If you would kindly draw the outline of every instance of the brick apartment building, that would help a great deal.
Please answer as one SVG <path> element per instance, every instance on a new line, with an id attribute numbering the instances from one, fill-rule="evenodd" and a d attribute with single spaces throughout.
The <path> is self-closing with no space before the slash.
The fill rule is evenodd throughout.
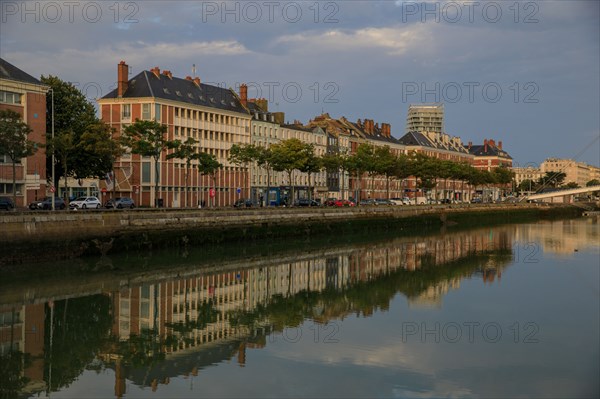
<path id="1" fill-rule="evenodd" d="M 42 198 L 46 195 L 46 153 L 43 146 L 46 142 L 46 94 L 49 88 L 33 77 L 0 57 L 0 110 L 11 110 L 19 113 L 32 130 L 28 137 L 28 139 L 38 144 L 36 154 L 16 162 L 16 189 L 17 207 L 23 207 L 35 199 Z M 0 195 L 7 196 L 13 196 L 13 184 L 12 160 L 6 155 L 0 153 Z"/>

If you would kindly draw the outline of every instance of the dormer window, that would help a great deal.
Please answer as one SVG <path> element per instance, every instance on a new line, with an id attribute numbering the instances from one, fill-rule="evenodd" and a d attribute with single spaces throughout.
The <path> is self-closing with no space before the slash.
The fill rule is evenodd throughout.
<path id="1" fill-rule="evenodd" d="M 163 92 L 166 94 L 170 94 L 170 90 L 169 92 L 168 88 L 164 87 L 166 88 L 163 88 Z"/>
<path id="2" fill-rule="evenodd" d="M 187 93 L 187 96 L 191 99 L 193 99 L 194 98 L 192 93 Z"/>
<path id="3" fill-rule="evenodd" d="M 177 90 L 176 93 L 177 96 L 181 97 L 182 96 L 180 91 Z"/>

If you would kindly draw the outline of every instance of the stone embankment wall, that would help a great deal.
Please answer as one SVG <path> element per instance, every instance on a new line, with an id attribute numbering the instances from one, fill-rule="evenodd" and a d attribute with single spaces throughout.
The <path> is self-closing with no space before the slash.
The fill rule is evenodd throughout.
<path id="1" fill-rule="evenodd" d="M 397 206 L 342 208 L 278 208 L 194 210 L 155 209 L 124 211 L 95 211 L 0 213 L 0 264 L 74 257 L 86 254 L 104 254 L 107 250 L 116 251 L 155 245 L 156 247 L 173 244 L 182 239 L 192 244 L 211 243 L 240 240 L 256 240 L 280 237 L 294 237 L 326 233 L 335 234 L 375 226 L 393 229 L 399 226 L 430 226 L 458 223 L 455 219 L 475 221 L 482 215 L 489 214 L 509 219 L 527 214 L 537 214 L 560 209 L 555 207 L 540 207 L 533 204 L 485 205 L 444 205 L 403 207 Z"/>

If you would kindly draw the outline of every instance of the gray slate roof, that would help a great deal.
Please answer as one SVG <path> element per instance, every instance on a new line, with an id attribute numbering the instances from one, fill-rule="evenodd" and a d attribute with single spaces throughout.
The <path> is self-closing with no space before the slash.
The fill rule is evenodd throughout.
<path id="1" fill-rule="evenodd" d="M 0 59 L 0 79 L 4 79 L 28 83 L 33 84 L 42 85 L 42 83 L 37 79 L 18 68 L 1 58 Z"/>
<path id="2" fill-rule="evenodd" d="M 162 74 L 157 77 L 152 71 L 143 71 L 128 81 L 128 87 L 122 98 L 137 98 L 152 97 L 225 110 L 248 114 L 246 110 L 242 105 L 237 97 L 231 90 L 202 83 L 198 86 L 192 81 L 185 79 L 174 77 L 170 78 Z M 103 97 L 103 99 L 117 98 L 117 89 L 115 89 Z"/>

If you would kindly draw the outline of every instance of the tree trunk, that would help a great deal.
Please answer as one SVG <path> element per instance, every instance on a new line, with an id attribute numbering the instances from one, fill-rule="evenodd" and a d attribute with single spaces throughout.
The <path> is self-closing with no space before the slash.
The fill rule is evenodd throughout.
<path id="1" fill-rule="evenodd" d="M 12 164 L 12 182 L 13 200 L 14 208 L 16 211 L 17 206 L 16 195 L 16 165 L 15 161 L 11 156 Z"/>
<path id="2" fill-rule="evenodd" d="M 268 168 L 266 169 L 267 173 L 267 182 L 266 197 L 265 195 L 266 200 L 266 204 L 265 204 L 267 207 L 270 206 L 269 191 L 270 193 L 270 168 Z"/>
<path id="3" fill-rule="evenodd" d="M 294 186 L 292 181 L 292 177 L 293 171 L 289 171 L 288 174 L 289 182 L 290 186 L 291 198 L 292 199 L 288 198 L 289 205 L 292 206 L 293 206 L 294 197 L 295 195 L 294 190 Z"/>
<path id="4" fill-rule="evenodd" d="M 67 161 L 67 157 L 65 156 L 63 160 L 63 166 L 64 184 L 64 194 L 65 202 L 68 207 L 69 204 L 68 186 L 68 182 L 67 175 L 68 177 Z"/>
<path id="5" fill-rule="evenodd" d="M 158 205 L 159 185 L 159 166 L 158 157 L 154 157 L 155 169 L 155 196 L 154 207 L 158 209 Z"/>

